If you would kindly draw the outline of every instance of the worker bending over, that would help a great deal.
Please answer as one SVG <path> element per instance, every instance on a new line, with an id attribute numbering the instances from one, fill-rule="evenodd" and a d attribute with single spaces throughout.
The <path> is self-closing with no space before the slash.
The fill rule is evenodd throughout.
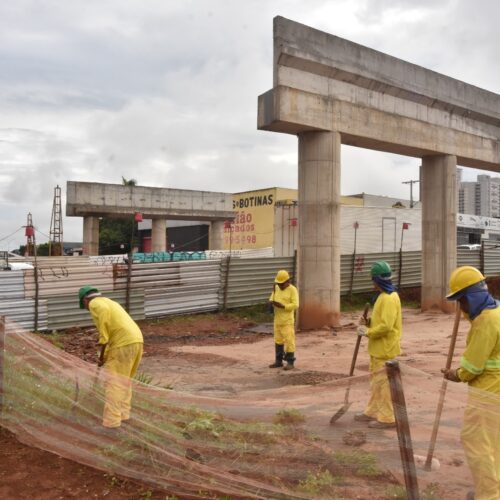
<path id="1" fill-rule="evenodd" d="M 375 289 L 378 294 L 375 301 L 371 318 L 367 319 L 361 318 L 357 334 L 368 338 L 368 350 L 370 357 L 370 370 L 371 374 L 370 381 L 371 397 L 364 411 L 355 415 L 354 419 L 357 421 L 368 422 L 368 428 L 392 428 L 396 426 L 388 379 L 385 370 L 385 363 L 400 354 L 400 342 L 402 334 L 402 318 L 400 298 L 391 280 L 392 272 L 388 263 L 384 261 L 376 261 L 371 268 L 371 275 Z"/>
<path id="2" fill-rule="evenodd" d="M 84 286 L 79 291 L 80 308 L 85 308 L 89 310 L 95 325 L 99 333 L 99 342 L 101 348 L 98 366 L 104 366 L 107 373 L 105 391 L 105 401 L 102 424 L 106 428 L 119 428 L 121 423 L 130 419 L 132 391 L 131 379 L 135 376 L 143 354 L 143 336 L 138 326 L 120 304 L 106 297 L 102 297 L 97 288 L 90 286 Z"/>
<path id="3" fill-rule="evenodd" d="M 299 308 L 299 298 L 297 288 L 291 284 L 289 273 L 285 270 L 280 270 L 277 274 L 275 278 L 273 291 L 268 301 L 273 305 L 274 318 L 275 362 L 268 367 L 273 368 L 283 367 L 283 358 L 287 363 L 284 370 L 289 370 L 294 368 L 295 354 L 295 319 L 294 312 Z"/>
<path id="4" fill-rule="evenodd" d="M 469 387 L 468 403 L 464 413 L 464 419 L 461 437 L 467 460 L 472 473 L 476 493 L 470 493 L 467 498 L 478 500 L 500 500 L 500 312 L 499 303 L 490 295 L 482 273 L 472 266 L 462 266 L 454 270 L 450 278 L 448 300 L 458 300 L 461 310 L 470 323 L 470 328 L 466 341 L 466 348 L 460 361 L 460 365 L 457 369 L 442 370 L 446 379 L 456 382 L 466 382 Z"/>

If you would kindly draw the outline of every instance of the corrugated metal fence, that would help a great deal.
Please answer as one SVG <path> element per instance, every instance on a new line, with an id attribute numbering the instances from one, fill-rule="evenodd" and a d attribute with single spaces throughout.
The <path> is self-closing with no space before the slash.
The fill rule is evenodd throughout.
<path id="1" fill-rule="evenodd" d="M 278 269 L 286 269 L 293 275 L 296 268 L 295 258 L 289 257 L 267 258 L 238 258 L 228 256 L 223 258 L 162 263 L 129 263 L 121 261 L 99 260 L 82 257 L 63 257 L 41 258 L 37 259 L 37 270 L 11 271 L 0 272 L 0 315 L 6 315 L 28 329 L 54 330 L 75 326 L 86 326 L 92 324 L 89 313 L 79 309 L 77 293 L 80 287 L 87 284 L 95 285 L 106 295 L 127 306 L 135 319 L 152 318 L 175 314 L 222 310 L 251 305 L 265 302 L 272 290 L 273 279 Z M 394 270 L 394 281 L 404 287 L 419 286 L 421 279 L 421 252 L 415 252 L 343 255 L 341 259 L 341 291 L 342 295 L 372 290 L 372 285 L 369 274 L 370 266 L 377 260 L 387 260 Z M 458 250 L 458 265 L 474 265 L 488 276 L 500 275 L 500 248 L 491 247 L 478 250 Z"/>

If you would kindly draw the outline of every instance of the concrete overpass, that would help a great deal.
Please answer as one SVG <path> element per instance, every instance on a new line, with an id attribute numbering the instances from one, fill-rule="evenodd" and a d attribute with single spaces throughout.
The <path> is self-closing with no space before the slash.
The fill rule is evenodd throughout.
<path id="1" fill-rule="evenodd" d="M 456 265 L 456 223 L 457 205 L 456 164 L 500 172 L 500 96 L 438 73 L 281 17 L 274 18 L 274 45 L 273 88 L 258 98 L 258 129 L 298 135 L 299 148 L 299 286 L 301 297 L 301 326 L 337 325 L 340 311 L 340 204 L 341 144 L 345 144 L 422 158 L 421 176 L 423 257 L 422 309 L 437 307 L 448 312 L 453 306 L 444 299 L 449 275 Z"/>
<path id="2" fill-rule="evenodd" d="M 66 216 L 84 217 L 83 236 L 83 252 L 87 255 L 97 255 L 99 246 L 99 217 L 133 217 L 138 211 L 145 219 L 152 219 L 152 251 L 166 251 L 166 223 L 167 219 L 206 221 L 210 221 L 209 245 L 210 249 L 223 249 L 224 220 L 234 220 L 234 213 L 232 209 L 232 195 L 227 193 L 135 186 L 127 186 L 115 184 L 67 181 Z"/>

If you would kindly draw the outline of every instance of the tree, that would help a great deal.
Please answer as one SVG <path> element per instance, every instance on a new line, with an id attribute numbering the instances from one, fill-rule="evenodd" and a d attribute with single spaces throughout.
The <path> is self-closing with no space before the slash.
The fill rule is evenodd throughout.
<path id="1" fill-rule="evenodd" d="M 128 253 L 137 243 L 136 230 L 136 223 L 133 216 L 125 218 L 120 218 L 104 217 L 100 220 L 99 229 L 99 254 L 103 255 L 107 255 Z M 137 179 L 127 179 L 122 176 L 122 185 L 127 186 L 137 186 Z"/>

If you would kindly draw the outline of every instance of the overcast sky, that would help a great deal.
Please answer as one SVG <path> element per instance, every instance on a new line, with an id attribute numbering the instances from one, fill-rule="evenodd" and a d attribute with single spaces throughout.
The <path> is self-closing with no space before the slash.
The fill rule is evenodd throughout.
<path id="1" fill-rule="evenodd" d="M 500 94 L 499 35 L 500 3 L 494 0 L 329 0 L 0 0 L 0 249 L 15 248 L 25 240 L 23 229 L 28 211 L 32 213 L 39 243 L 48 241 L 54 186 L 61 185 L 65 201 L 66 180 L 121 183 L 121 177 L 137 179 L 140 185 L 187 189 L 235 192 L 274 186 L 297 188 L 297 138 L 292 136 L 256 130 L 258 95 L 272 88 L 272 17 L 281 15 Z M 342 194 L 362 192 L 409 198 L 409 187 L 401 182 L 418 178 L 419 160 L 343 146 Z M 82 219 L 63 217 L 64 240 L 82 241 Z M 465 179 L 474 180 L 477 171 L 466 170 Z"/>

